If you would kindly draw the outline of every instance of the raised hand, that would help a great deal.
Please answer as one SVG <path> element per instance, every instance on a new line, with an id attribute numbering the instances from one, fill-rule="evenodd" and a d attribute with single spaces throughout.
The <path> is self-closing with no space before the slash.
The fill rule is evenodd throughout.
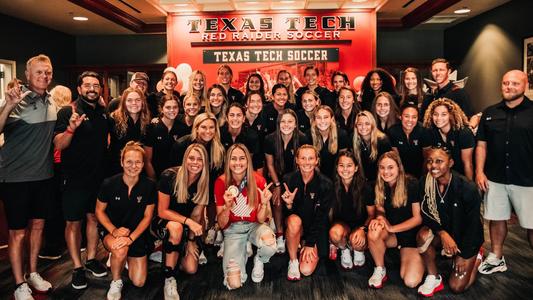
<path id="1" fill-rule="evenodd" d="M 298 190 L 298 188 L 296 188 L 291 192 L 286 183 L 284 183 L 285 191 L 282 195 L 282 198 L 284 202 L 288 205 L 292 205 L 295 197 Z"/>
<path id="2" fill-rule="evenodd" d="M 269 203 L 269 202 L 272 197 L 272 193 L 269 189 L 272 184 L 272 182 L 271 182 L 263 189 L 258 189 L 260 196 L 261 202 L 262 204 L 266 204 Z"/>
<path id="3" fill-rule="evenodd" d="M 232 206 L 235 206 L 234 195 L 228 190 L 226 190 L 223 196 L 225 202 L 225 206 L 230 209 L 234 207 Z"/>
<path id="4" fill-rule="evenodd" d="M 14 107 L 20 103 L 25 97 L 31 93 L 29 90 L 21 94 L 21 90 L 19 85 L 15 85 L 14 87 L 7 91 L 6 91 L 5 95 L 6 99 L 6 105 L 12 107 Z"/>
<path id="5" fill-rule="evenodd" d="M 72 114 L 69 120 L 69 127 L 72 131 L 76 130 L 85 119 L 86 115 L 82 113 L 81 117 L 75 110 L 74 106 L 70 106 L 72 107 Z"/>

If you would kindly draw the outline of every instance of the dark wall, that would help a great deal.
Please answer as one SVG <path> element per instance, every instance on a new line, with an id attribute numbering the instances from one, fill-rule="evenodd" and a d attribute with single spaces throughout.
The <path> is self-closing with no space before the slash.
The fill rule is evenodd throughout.
<path id="1" fill-rule="evenodd" d="M 0 14 L 0 28 L 2 28 L 1 34 L 0 59 L 14 60 L 17 64 L 17 78 L 25 80 L 24 74 L 26 61 L 31 57 L 42 53 L 47 55 L 51 58 L 54 69 L 54 83 L 60 83 L 66 81 L 65 65 L 70 65 L 75 63 L 75 37 L 61 32 L 50 29 L 18 19 L 8 16 Z"/>
<path id="2" fill-rule="evenodd" d="M 522 69 L 523 55 L 523 39 L 533 36 L 533 26 L 531 22 L 531 12 L 533 12 L 533 1 L 527 0 L 513 0 L 507 3 L 448 29 L 444 33 L 444 53 L 447 58 L 458 63 L 459 77 L 470 76 L 466 88 L 472 99 L 474 108 L 480 110 L 500 100 L 500 84 L 503 74 L 507 71 L 513 69 Z"/>
<path id="3" fill-rule="evenodd" d="M 423 30 L 419 29 L 397 30 L 380 30 L 378 27 L 377 38 L 377 57 L 378 65 L 389 64 L 429 64 L 435 58 L 443 56 L 444 37 L 443 30 Z"/>
<path id="4" fill-rule="evenodd" d="M 166 35 L 158 35 L 115 35 L 93 36 L 82 36 L 76 37 L 76 63 L 80 65 L 105 65 L 128 64 L 167 64 L 167 50 Z"/>

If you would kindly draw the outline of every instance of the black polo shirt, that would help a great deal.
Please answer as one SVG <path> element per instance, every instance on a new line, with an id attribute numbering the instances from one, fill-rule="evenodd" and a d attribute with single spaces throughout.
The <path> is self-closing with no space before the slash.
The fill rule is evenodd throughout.
<path id="1" fill-rule="evenodd" d="M 152 123 L 148 125 L 146 135 L 141 139 L 144 146 L 152 148 L 152 164 L 156 174 L 157 179 L 162 171 L 172 166 L 168 158 L 175 141 L 188 134 L 188 127 L 176 119 L 169 130 L 160 118 L 158 118 L 158 123 Z"/>
<path id="2" fill-rule="evenodd" d="M 388 138 L 385 136 L 379 139 L 377 144 L 378 154 L 375 160 L 370 160 L 371 148 L 369 144 L 368 146 L 360 139 L 360 153 L 361 163 L 363 167 L 364 173 L 368 181 L 374 182 L 377 177 L 378 161 L 380 156 L 384 153 L 392 150 L 391 145 Z"/>
<path id="3" fill-rule="evenodd" d="M 144 176 L 140 176 L 138 181 L 129 192 L 128 187 L 123 180 L 123 173 L 119 173 L 104 180 L 98 195 L 98 200 L 107 204 L 105 211 L 111 222 L 116 228 L 123 227 L 128 228 L 131 232 L 135 230 L 144 217 L 146 207 L 156 203 L 157 195 L 156 183 Z"/>
<path id="4" fill-rule="evenodd" d="M 336 105 L 336 99 L 334 94 L 330 90 L 326 88 L 321 86 L 317 86 L 314 90 L 315 93 L 319 95 L 321 105 L 327 105 L 335 111 Z M 309 86 L 303 86 L 305 87 L 300 87 L 295 93 L 296 109 L 303 109 L 301 101 L 302 96 L 305 91 L 309 90 Z"/>
<path id="5" fill-rule="evenodd" d="M 312 247 L 316 245 L 327 236 L 328 228 L 328 213 L 334 196 L 333 185 L 331 180 L 319 172 L 315 172 L 313 177 L 306 185 L 303 181 L 301 173 L 298 170 L 288 174 L 284 177 L 284 181 L 287 185 L 291 192 L 298 188 L 298 190 L 295 196 L 291 210 L 286 209 L 287 215 L 294 214 L 298 215 L 302 221 L 303 233 L 303 238 L 305 241 L 305 246 Z"/>
<path id="6" fill-rule="evenodd" d="M 298 126 L 300 131 L 305 133 L 306 132 L 311 129 L 311 121 L 307 115 L 305 111 L 306 110 L 301 109 L 296 112 L 298 121 Z"/>
<path id="7" fill-rule="evenodd" d="M 119 135 L 116 120 L 112 117 L 109 118 L 110 139 L 107 166 L 108 170 L 107 173 L 109 177 L 116 174 L 122 172 L 122 168 L 120 162 L 120 157 L 121 151 L 128 141 L 135 141 L 140 142 L 144 138 L 141 132 L 141 122 L 139 118 L 136 123 L 129 116 L 127 122 L 127 127 L 126 131 L 123 135 Z"/>
<path id="8" fill-rule="evenodd" d="M 228 125 L 220 126 L 220 132 L 221 142 L 226 150 L 226 151 L 234 144 L 239 143 L 244 144 L 252 156 L 253 165 L 255 170 L 263 166 L 264 158 L 264 154 L 262 150 L 261 145 L 258 134 L 254 130 L 250 129 L 246 126 L 242 127 L 239 135 L 237 135 L 234 141 L 228 129 Z"/>
<path id="9" fill-rule="evenodd" d="M 338 138 L 337 152 L 334 154 L 330 153 L 329 149 L 328 149 L 330 141 L 329 138 L 324 141 L 322 147 L 319 152 L 320 159 L 320 163 L 319 168 L 322 174 L 329 177 L 331 179 L 334 179 L 336 170 L 335 165 L 340 150 L 349 148 L 351 144 L 349 138 L 347 134 L 343 129 L 337 128 L 337 140 Z M 306 131 L 306 137 L 309 143 L 313 143 L 313 138 L 311 134 L 311 130 Z"/>
<path id="10" fill-rule="evenodd" d="M 174 192 L 175 188 L 176 176 L 177 168 L 170 168 L 165 170 L 164 170 L 162 174 L 158 183 L 158 190 L 162 193 L 170 196 L 169 209 L 178 213 L 186 217 L 190 217 L 196 204 L 191 201 L 196 196 L 198 180 L 189 186 L 187 190 L 188 197 L 185 203 L 179 203 Z"/>
<path id="11" fill-rule="evenodd" d="M 399 207 L 397 208 L 392 205 L 392 190 L 387 183 L 384 186 L 385 189 L 384 194 L 385 194 L 384 205 L 385 214 L 387 219 L 391 225 L 396 225 L 401 223 L 413 217 L 412 210 L 412 205 L 420 202 L 419 197 L 419 190 L 418 183 L 416 179 L 411 177 L 406 177 L 407 198 L 407 202 L 405 206 Z M 408 232 L 412 235 L 416 236 L 417 231 L 418 227 L 409 230 L 403 233 L 408 233 Z"/>
<path id="12" fill-rule="evenodd" d="M 61 151 L 62 171 L 64 177 L 69 185 L 82 186 L 91 186 L 100 184 L 105 175 L 105 162 L 109 129 L 108 118 L 103 107 L 97 104 L 94 108 L 89 104 L 80 98 L 68 106 L 61 108 L 58 113 L 54 131 L 57 134 L 65 132 L 69 124 L 69 120 L 72 115 L 72 106 L 74 106 L 76 111 L 80 116 L 85 114 L 86 118 L 75 131 L 69 146 Z"/>
<path id="13" fill-rule="evenodd" d="M 295 163 L 295 154 L 297 149 L 293 149 L 293 139 L 291 139 L 284 150 L 283 157 L 278 157 L 276 153 L 276 134 L 275 132 L 268 135 L 265 139 L 264 150 L 265 154 L 273 155 L 274 161 L 279 159 L 283 159 L 285 169 L 282 175 L 278 173 L 279 178 L 285 174 L 292 172 L 296 168 Z M 303 133 L 299 132 L 298 137 L 298 147 L 305 144 L 310 144 L 306 137 Z M 279 172 L 279 170 L 276 171 Z"/>
<path id="14" fill-rule="evenodd" d="M 192 132 L 192 123 L 191 126 L 188 126 L 185 120 L 186 116 L 184 114 L 180 114 L 176 117 L 176 121 L 180 122 L 181 123 L 183 128 L 184 128 L 184 135 L 190 135 Z"/>
<path id="15" fill-rule="evenodd" d="M 230 103 L 237 102 L 243 105 L 247 104 L 245 103 L 244 94 L 238 90 L 232 87 L 230 87 L 227 93 L 228 102 Z"/>
<path id="16" fill-rule="evenodd" d="M 252 124 L 249 123 L 248 119 L 245 119 L 245 124 L 251 129 L 255 131 L 258 135 L 259 139 L 263 142 L 265 137 L 268 133 L 267 131 L 266 120 L 263 111 L 261 111 L 254 120 Z"/>
<path id="17" fill-rule="evenodd" d="M 355 122 L 355 118 L 357 114 L 359 111 L 358 107 L 354 105 L 347 119 L 342 115 L 342 110 L 341 112 L 339 108 L 335 114 L 335 118 L 338 126 L 346 131 L 347 133 L 350 137 L 353 135 Z"/>
<path id="18" fill-rule="evenodd" d="M 465 90 L 455 85 L 450 81 L 447 85 L 440 89 L 438 89 L 433 93 L 427 93 L 422 103 L 421 112 L 420 116 L 424 116 L 427 109 L 430 104 L 435 100 L 443 97 L 452 100 L 459 105 L 465 114 L 469 118 L 473 115 L 473 111 L 471 105 L 469 97 Z"/>
<path id="19" fill-rule="evenodd" d="M 265 122 L 266 128 L 266 133 L 269 134 L 275 131 L 276 129 L 277 124 L 278 112 L 274 106 L 273 102 L 271 102 L 264 105 L 263 108 L 262 112 L 266 123 Z M 292 103 L 286 102 L 284 109 L 293 109 L 294 111 L 294 107 Z"/>
<path id="20" fill-rule="evenodd" d="M 533 186 L 533 105 L 530 99 L 524 96 L 523 102 L 514 108 L 509 108 L 504 101 L 489 107 L 484 111 L 478 128 L 477 137 L 478 140 L 487 142 L 487 153 L 484 170 L 489 180 L 504 184 L 511 184 L 530 187 Z"/>
<path id="21" fill-rule="evenodd" d="M 450 130 L 447 135 L 446 141 L 445 143 L 443 139 L 437 128 L 433 126 L 432 128 L 427 131 L 427 138 L 423 145 L 427 146 L 431 146 L 442 147 L 444 146 L 450 150 L 453 158 L 454 162 L 452 169 L 464 175 L 464 165 L 461 156 L 461 151 L 464 149 L 474 148 L 475 144 L 475 138 L 470 128 L 464 127 L 458 130 Z"/>
<path id="22" fill-rule="evenodd" d="M 339 187 L 340 189 L 335 196 L 340 198 L 331 204 L 333 210 L 332 223 L 341 222 L 347 224 L 351 230 L 364 225 L 365 222 L 368 217 L 367 206 L 374 206 L 374 194 L 371 185 L 366 183 L 362 188 L 359 197 L 359 201 L 361 201 L 361 210 L 359 213 L 356 209 L 355 199 L 345 189 L 343 184 L 341 183 Z M 333 207 L 338 204 L 338 207 Z"/>
<path id="23" fill-rule="evenodd" d="M 398 151 L 404 168 L 406 173 L 410 174 L 416 178 L 421 178 L 424 163 L 423 148 L 429 146 L 425 144 L 427 141 L 427 129 L 423 127 L 419 122 L 413 129 L 408 138 L 404 131 L 401 124 L 396 124 L 390 128 L 387 134 L 389 138 L 392 147 L 396 148 Z"/>

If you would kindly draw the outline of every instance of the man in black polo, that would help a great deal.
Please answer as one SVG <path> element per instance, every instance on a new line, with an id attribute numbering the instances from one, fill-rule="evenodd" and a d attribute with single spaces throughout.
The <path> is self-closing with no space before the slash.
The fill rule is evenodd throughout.
<path id="1" fill-rule="evenodd" d="M 533 104 L 524 94 L 528 83 L 527 76 L 523 71 L 513 70 L 506 73 L 503 77 L 501 86 L 503 99 L 500 103 L 490 106 L 483 112 L 477 134 L 476 163 L 476 182 L 481 190 L 485 192 L 484 203 L 484 218 L 489 220 L 490 228 L 491 251 L 485 260 L 479 267 L 479 271 L 483 274 L 490 274 L 496 272 L 504 272 L 507 268 L 503 254 L 503 246 L 507 231 L 507 221 L 510 217 L 513 208 L 518 218 L 520 225 L 527 230 L 527 234 L 530 245 L 533 248 L 533 180 Z"/>
<path id="2" fill-rule="evenodd" d="M 102 85 L 100 76 L 94 72 L 84 72 L 79 76 L 77 90 L 79 94 L 79 98 L 69 106 L 63 107 L 58 113 L 58 118 L 55 129 L 56 133 L 54 143 L 57 149 L 61 150 L 62 157 L 63 185 L 62 203 L 64 216 L 67 222 L 65 232 L 66 243 L 74 265 L 74 270 L 72 278 L 72 288 L 82 289 L 88 286 L 81 260 L 80 248 L 82 219 L 86 218 L 87 250 L 87 261 L 84 267 L 98 278 L 107 275 L 106 269 L 100 262 L 95 259 L 98 241 L 97 226 L 97 221 L 94 213 L 97 194 L 104 175 L 104 159 L 107 146 L 108 127 L 105 109 L 98 103 L 101 93 Z"/>
<path id="3" fill-rule="evenodd" d="M 245 105 L 244 101 L 244 97 L 243 93 L 236 89 L 230 86 L 233 78 L 233 74 L 232 70 L 229 65 L 223 64 L 218 68 L 217 73 L 217 80 L 220 85 L 223 86 L 226 91 L 227 98 L 228 104 L 233 102 L 237 102 L 241 104 L 241 105 Z"/>
<path id="4" fill-rule="evenodd" d="M 437 84 L 436 88 L 426 95 L 423 101 L 421 109 L 421 117 L 423 118 L 430 103 L 439 98 L 447 98 L 452 100 L 458 104 L 464 112 L 468 118 L 471 118 L 473 114 L 469 97 L 465 90 L 452 83 L 449 77 L 451 73 L 450 63 L 446 59 L 438 58 L 432 61 L 431 72 L 433 78 Z"/>

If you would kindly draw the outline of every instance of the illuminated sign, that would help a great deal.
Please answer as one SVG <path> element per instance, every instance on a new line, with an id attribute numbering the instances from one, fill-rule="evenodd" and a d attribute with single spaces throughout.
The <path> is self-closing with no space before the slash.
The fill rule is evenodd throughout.
<path id="1" fill-rule="evenodd" d="M 247 63 L 270 62 L 298 62 L 302 61 L 333 62 L 337 62 L 339 50 L 338 48 L 308 48 L 304 49 L 229 49 L 207 50 L 203 50 L 203 63 L 214 63 L 218 64 L 223 63 Z"/>

